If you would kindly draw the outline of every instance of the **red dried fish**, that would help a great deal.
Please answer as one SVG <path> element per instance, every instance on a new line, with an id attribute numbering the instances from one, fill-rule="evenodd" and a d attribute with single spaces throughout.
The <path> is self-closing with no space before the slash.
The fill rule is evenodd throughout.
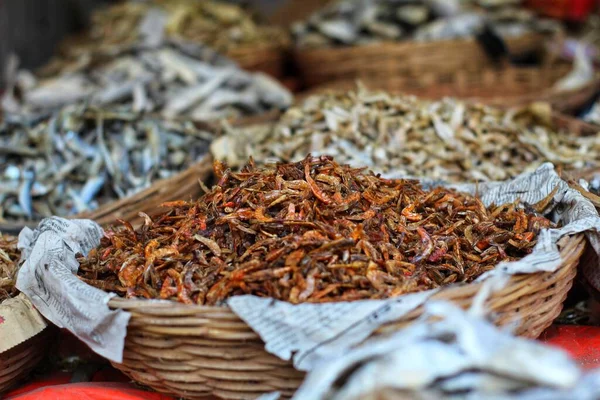
<path id="1" fill-rule="evenodd" d="M 424 191 L 416 180 L 388 180 L 356 168 L 339 165 L 330 157 L 308 157 L 301 162 L 256 167 L 252 161 L 239 172 L 233 172 L 222 163 L 214 164 L 219 183 L 196 202 L 177 201 L 166 204 L 167 210 L 161 215 L 146 218 L 143 226 L 136 230 L 127 224 L 107 232 L 100 245 L 86 257 L 80 256 L 80 276 L 88 283 L 125 296 L 169 299 L 187 303 L 216 305 L 235 295 L 252 294 L 296 303 L 380 299 L 434 288 L 454 282 L 469 282 L 495 266 L 498 262 L 518 259 L 531 252 L 541 228 L 552 226 L 551 222 L 535 213 L 535 207 L 522 207 L 517 204 L 485 207 L 477 197 L 445 188 Z"/>

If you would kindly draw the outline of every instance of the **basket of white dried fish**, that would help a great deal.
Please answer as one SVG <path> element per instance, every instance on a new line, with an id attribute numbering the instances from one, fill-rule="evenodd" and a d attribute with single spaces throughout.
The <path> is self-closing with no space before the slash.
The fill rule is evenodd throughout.
<path id="1" fill-rule="evenodd" d="M 48 118 L 33 120 L 27 118 L 7 117 L 0 125 L 0 230 L 18 232 L 24 225 L 37 224 L 42 218 L 54 215 L 91 218 L 103 225 L 121 218 L 135 222 L 141 219 L 139 212 L 153 213 L 162 203 L 173 199 L 192 198 L 201 193 L 199 181 L 204 181 L 210 176 L 212 164 L 208 150 L 214 131 L 211 125 L 188 121 L 167 121 L 148 115 L 144 116 L 127 111 L 109 110 L 83 106 L 69 106 Z"/>
<path id="2" fill-rule="evenodd" d="M 60 48 L 61 57 L 68 58 L 90 51 L 113 52 L 120 47 L 127 46 L 161 36 L 181 39 L 203 44 L 233 59 L 244 69 L 265 72 L 275 77 L 282 77 L 284 56 L 290 44 L 289 35 L 284 28 L 269 25 L 263 21 L 251 10 L 223 1 L 155 0 L 141 2 L 127 2 L 100 9 L 92 14 L 90 29 L 83 35 L 67 39 Z"/>
<path id="3" fill-rule="evenodd" d="M 16 71 L 14 64 L 2 105 L 6 113 L 40 117 L 65 105 L 84 102 L 93 106 L 114 107 L 133 112 L 154 112 L 166 118 L 184 117 L 203 121 L 224 118 L 235 118 L 259 114 L 288 107 L 293 99 L 290 92 L 268 75 L 261 73 L 250 73 L 239 68 L 231 61 L 208 48 L 188 42 L 172 40 L 165 40 L 154 46 L 140 44 L 121 48 L 110 54 L 81 52 L 77 58 L 61 64 L 49 74 L 35 76 L 27 71 Z"/>
<path id="4" fill-rule="evenodd" d="M 578 108 L 591 98 L 598 87 L 594 74 L 587 80 L 576 85 L 566 85 L 563 80 L 572 69 L 570 62 L 551 55 L 544 46 L 545 39 L 552 37 L 554 42 L 560 42 L 561 28 L 556 22 L 537 18 L 532 12 L 518 6 L 519 1 L 490 2 L 473 0 L 460 3 L 462 8 L 453 9 L 450 2 L 374 0 L 341 0 L 315 14 L 305 22 L 295 26 L 296 62 L 304 84 L 308 88 L 327 86 L 347 88 L 358 78 L 375 88 L 436 98 L 447 95 L 465 98 L 480 98 L 504 105 L 520 104 L 533 100 L 552 100 L 558 109 L 567 111 Z M 501 37 L 505 44 L 496 42 Z"/>
<path id="5" fill-rule="evenodd" d="M 232 167 L 243 165 L 245 159 L 251 155 L 257 162 L 301 160 L 308 153 L 315 155 L 329 154 L 336 157 L 340 163 L 367 167 L 390 178 L 409 177 L 423 177 L 451 182 L 471 182 L 509 179 L 523 172 L 532 171 L 544 162 L 549 161 L 566 171 L 600 167 L 600 136 L 594 127 L 569 117 L 554 114 L 546 103 L 536 103 L 524 108 L 502 109 L 448 98 L 438 101 L 423 100 L 413 96 L 397 96 L 381 91 L 371 91 L 359 85 L 357 90 L 348 92 L 332 91 L 308 97 L 284 113 L 274 122 L 239 128 L 229 128 L 227 134 L 216 139 L 210 146 L 214 159 L 226 161 Z"/>

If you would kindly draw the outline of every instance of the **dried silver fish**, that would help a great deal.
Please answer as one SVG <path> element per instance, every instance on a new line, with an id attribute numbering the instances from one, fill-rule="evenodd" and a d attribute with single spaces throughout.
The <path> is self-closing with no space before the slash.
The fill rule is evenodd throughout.
<path id="1" fill-rule="evenodd" d="M 3 107 L 6 112 L 32 116 L 45 115 L 65 105 L 84 101 L 93 106 L 118 106 L 124 110 L 135 112 L 158 112 L 167 117 L 186 116 L 196 119 L 203 120 L 259 114 L 274 109 L 283 109 L 291 104 L 292 98 L 290 92 L 273 79 L 262 73 L 250 73 L 239 69 L 236 65 L 207 48 L 184 42 L 171 41 L 157 48 L 146 48 L 137 46 L 121 49 L 111 56 L 99 53 L 83 53 L 75 62 L 60 66 L 53 65 L 55 75 L 31 81 L 31 74 L 24 72 L 18 74 L 15 84 L 6 93 L 3 100 Z"/>
<path id="2" fill-rule="evenodd" d="M 503 110 L 478 104 L 471 104 L 448 98 L 438 101 L 424 101 L 412 96 L 393 96 L 383 92 L 371 92 L 360 86 L 356 92 L 330 92 L 309 97 L 283 114 L 275 123 L 243 128 L 227 128 L 228 133 L 212 142 L 211 149 L 214 157 L 234 167 L 241 166 L 250 155 L 259 162 L 283 161 L 287 162 L 302 160 L 307 154 L 335 156 L 339 162 L 357 166 L 365 166 L 388 177 L 425 177 L 453 182 L 503 180 L 534 169 L 544 162 L 549 161 L 568 170 L 580 168 L 600 168 L 600 133 L 576 135 L 551 128 L 551 106 L 540 103 L 521 109 Z"/>
<path id="3" fill-rule="evenodd" d="M 556 32 L 562 28 L 558 22 L 540 18 L 521 6 L 522 0 L 495 1 L 485 0 L 441 1 L 437 0 L 339 0 L 314 13 L 305 21 L 297 23 L 292 27 L 292 33 L 296 46 L 302 48 L 328 47 L 343 45 L 357 45 L 384 41 L 407 40 L 439 40 L 471 37 L 478 33 L 486 23 L 502 36 L 508 37 L 537 32 Z"/>
<path id="4" fill-rule="evenodd" d="M 38 121 L 12 116 L 0 123 L 0 219 L 10 220 L 23 219 L 37 219 L 54 215 L 67 216 L 94 209 L 107 202 L 129 196 L 149 186 L 156 180 L 169 177 L 191 165 L 207 153 L 213 133 L 208 126 L 202 127 L 190 121 L 166 121 L 156 117 L 115 110 L 107 110 L 83 106 L 68 106 L 52 116 Z"/>
<path id="5" fill-rule="evenodd" d="M 158 0 L 142 2 L 126 2 L 96 11 L 92 16 L 92 22 L 90 32 L 76 43 L 75 48 L 64 48 L 65 52 L 72 53 L 83 48 L 99 50 L 107 50 L 117 45 L 129 45 L 144 40 L 155 43 L 152 39 L 159 31 L 169 37 L 179 38 L 204 44 L 220 52 L 226 53 L 240 47 L 286 46 L 290 40 L 282 28 L 263 24 L 256 16 L 237 5 L 220 1 Z"/>

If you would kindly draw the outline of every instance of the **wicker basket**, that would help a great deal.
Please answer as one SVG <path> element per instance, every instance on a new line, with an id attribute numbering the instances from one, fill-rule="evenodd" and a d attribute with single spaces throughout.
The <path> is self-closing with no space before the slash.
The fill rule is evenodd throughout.
<path id="1" fill-rule="evenodd" d="M 600 79 L 596 79 L 587 85 L 579 89 L 566 91 L 560 91 L 553 89 L 553 85 L 560 79 L 570 72 L 572 66 L 564 64 L 551 67 L 539 67 L 517 68 L 512 67 L 500 69 L 488 68 L 477 71 L 458 71 L 446 74 L 432 73 L 425 73 L 412 76 L 394 76 L 387 79 L 360 79 L 366 86 L 373 89 L 384 89 L 389 92 L 411 94 L 430 99 L 437 99 L 447 96 L 457 97 L 462 99 L 485 102 L 486 104 L 498 106 L 521 106 L 536 101 L 544 101 L 550 103 L 555 110 L 565 113 L 574 113 L 587 104 L 596 94 L 600 89 Z M 356 86 L 354 79 L 328 82 L 310 91 L 312 92 L 325 89 L 338 89 L 347 90 Z"/>
<path id="2" fill-rule="evenodd" d="M 296 61 L 305 86 L 309 90 L 328 88 L 348 89 L 354 87 L 357 78 L 372 89 L 384 89 L 393 93 L 405 93 L 433 99 L 448 96 L 484 101 L 489 104 L 501 106 L 517 106 L 536 101 L 548 101 L 557 110 L 563 112 L 576 111 L 590 101 L 600 88 L 600 78 L 580 89 L 569 91 L 558 91 L 553 88 L 554 84 L 572 70 L 571 63 L 558 60 L 547 60 L 540 67 L 495 67 L 476 40 L 454 40 L 452 41 L 420 43 L 411 42 L 331 49 L 319 49 L 299 51 L 296 55 Z M 537 35 L 529 35 L 509 40 L 508 45 L 514 54 L 543 48 L 542 38 Z"/>
<path id="3" fill-rule="evenodd" d="M 352 46 L 333 48 L 297 49 L 294 55 L 295 63 L 303 81 L 307 88 L 318 86 L 332 81 L 362 79 L 382 80 L 403 75 L 415 76 L 432 72 L 442 74 L 453 73 L 457 71 L 476 71 L 494 65 L 483 48 L 475 39 L 452 40 L 425 42 L 406 41 L 400 42 L 387 42 L 370 45 Z M 535 33 L 507 40 L 507 45 L 512 54 L 520 54 L 543 49 L 543 37 Z"/>
<path id="4" fill-rule="evenodd" d="M 47 326 L 44 330 L 22 343 L 0 354 L 0 395 L 29 376 L 30 372 L 35 368 L 45 355 L 48 348 L 48 342 L 51 338 L 53 334 L 53 327 Z"/>
<path id="5" fill-rule="evenodd" d="M 284 64 L 286 57 L 287 49 L 277 46 L 268 46 L 262 47 L 248 46 L 233 49 L 227 53 L 228 57 L 237 62 L 239 66 L 245 70 L 263 72 L 268 74 L 275 78 L 280 79 L 284 77 Z"/>
<path id="6" fill-rule="evenodd" d="M 263 342 L 251 328 L 227 307 L 197 306 L 174 303 L 157 304 L 142 300 L 115 298 L 108 303 L 112 308 L 127 310 L 132 314 L 126 338 L 123 363 L 113 365 L 138 382 L 164 393 L 193 399 L 213 395 L 228 399 L 252 399 L 265 392 L 280 391 L 284 397 L 290 397 L 302 381 L 304 374 L 294 369 L 290 362 L 283 361 L 265 351 Z M 544 272 L 514 276 L 507 287 L 491 296 L 486 303 L 499 325 L 517 323 L 517 333 L 523 336 L 535 338 L 559 315 L 564 300 L 573 282 L 586 242 L 584 236 L 580 234 L 562 239 L 559 243 L 563 264 L 554 272 Z M 449 286 L 436 294 L 431 299 L 451 301 L 463 307 L 468 307 L 481 284 Z M 380 328 L 377 334 L 399 329 L 422 314 L 421 306 L 401 320 Z M 588 257 L 595 257 L 592 251 Z"/>
<path id="7" fill-rule="evenodd" d="M 72 216 L 73 219 L 82 218 L 91 219 L 104 226 L 114 223 L 117 218 L 126 220 L 135 225 L 144 220 L 137 214 L 141 211 L 151 215 L 161 210 L 159 205 L 164 202 L 198 197 L 202 192 L 198 180 L 205 181 L 212 175 L 212 156 L 207 153 L 202 159 L 185 170 L 172 177 L 156 181 L 148 188 L 130 197 L 110 202 L 91 212 L 82 213 Z M 34 228 L 38 225 L 39 221 L 29 221 L 27 222 L 6 222 L 0 223 L 0 232 L 18 234 L 25 225 Z"/>

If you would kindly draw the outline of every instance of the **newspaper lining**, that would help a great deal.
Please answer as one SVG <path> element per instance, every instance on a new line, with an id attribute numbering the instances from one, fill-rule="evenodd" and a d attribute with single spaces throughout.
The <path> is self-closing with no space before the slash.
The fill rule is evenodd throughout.
<path id="1" fill-rule="evenodd" d="M 372 339 L 365 345 L 350 350 L 342 356 L 317 365 L 294 396 L 293 400 L 348 400 L 370 398 L 379 398 L 376 394 L 384 392 L 389 394 L 383 398 L 455 398 L 452 394 L 460 393 L 459 398 L 468 399 L 509 399 L 513 400 L 538 399 L 554 400 L 572 398 L 580 400 L 597 399 L 600 394 L 600 370 L 586 375 L 564 351 L 535 341 L 512 336 L 509 332 L 502 331 L 473 312 L 466 312 L 446 302 L 431 302 L 426 305 L 425 314 L 409 327 L 384 338 Z M 429 317 L 437 317 L 433 322 Z"/>
<path id="2" fill-rule="evenodd" d="M 130 317 L 129 313 L 120 310 L 114 311 L 109 309 L 108 302 L 113 295 L 92 287 L 81 281 L 76 275 L 79 265 L 74 256 L 78 253 L 87 254 L 93 247 L 97 246 L 102 235 L 102 229 L 95 222 L 88 220 L 69 220 L 56 217 L 43 219 L 35 231 L 25 227 L 19 236 L 18 246 L 25 261 L 19 272 L 16 286 L 22 292 L 26 294 L 41 313 L 58 327 L 67 328 L 96 352 L 114 362 L 122 362 L 125 335 L 128 321 Z"/>

